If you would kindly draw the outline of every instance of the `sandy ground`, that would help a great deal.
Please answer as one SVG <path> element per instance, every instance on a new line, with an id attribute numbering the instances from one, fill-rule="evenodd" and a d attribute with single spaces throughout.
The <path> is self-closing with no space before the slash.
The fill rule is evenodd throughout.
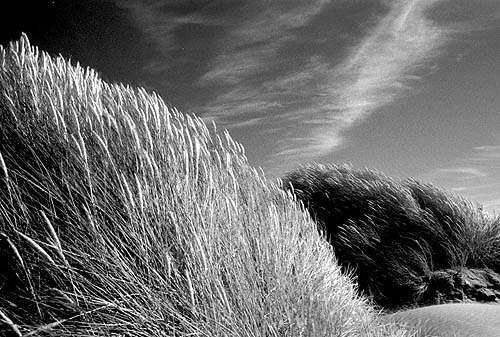
<path id="1" fill-rule="evenodd" d="M 450 304 L 436 305 L 412 309 L 392 314 L 386 316 L 390 321 L 405 324 L 419 329 L 419 333 L 417 337 L 431 336 L 448 337 L 500 337 L 500 305 L 496 304 L 464 303 L 458 304 Z"/>

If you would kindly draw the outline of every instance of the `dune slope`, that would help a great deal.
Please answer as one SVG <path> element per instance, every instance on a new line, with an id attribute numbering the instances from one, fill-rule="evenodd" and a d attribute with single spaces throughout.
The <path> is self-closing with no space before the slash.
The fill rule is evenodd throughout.
<path id="1" fill-rule="evenodd" d="M 4 334 L 31 336 L 44 333 L 56 336 L 405 336 L 406 332 L 383 326 L 364 299 L 358 297 L 350 278 L 341 273 L 330 247 L 319 235 L 309 216 L 293 202 L 292 198 L 270 183 L 249 166 L 240 146 L 227 133 L 211 132 L 199 118 L 182 114 L 164 103 L 161 98 L 144 90 L 105 82 L 92 70 L 73 65 L 60 57 L 53 58 L 31 46 L 25 35 L 20 40 L 0 49 L 0 260 L 5 261 L 0 273 L 0 328 Z"/>

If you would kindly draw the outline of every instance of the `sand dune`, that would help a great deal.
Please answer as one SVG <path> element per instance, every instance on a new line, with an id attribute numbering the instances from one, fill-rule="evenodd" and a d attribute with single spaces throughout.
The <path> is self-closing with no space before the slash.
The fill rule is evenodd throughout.
<path id="1" fill-rule="evenodd" d="M 436 305 L 412 309 L 392 314 L 387 316 L 389 320 L 411 326 L 419 329 L 418 337 L 430 336 L 449 337 L 500 337 L 500 305 L 496 304 L 462 303 L 464 304 L 450 304 Z"/>

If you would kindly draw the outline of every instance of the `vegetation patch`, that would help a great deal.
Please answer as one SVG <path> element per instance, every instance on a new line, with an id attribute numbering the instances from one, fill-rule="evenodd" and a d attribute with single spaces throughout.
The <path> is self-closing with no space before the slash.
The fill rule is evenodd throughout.
<path id="1" fill-rule="evenodd" d="M 407 336 L 406 332 L 381 323 L 365 299 L 358 296 L 350 278 L 342 273 L 328 243 L 321 238 L 308 214 L 295 203 L 291 196 L 267 181 L 248 165 L 241 146 L 226 133 L 211 132 L 199 118 L 182 114 L 145 90 L 103 82 L 95 72 L 70 63 L 60 57 L 53 58 L 31 46 L 24 35 L 20 40 L 0 49 L 0 262 L 0 334 L 19 336 Z"/>
<path id="2" fill-rule="evenodd" d="M 344 269 L 353 271 L 362 292 L 372 297 L 376 303 L 386 308 L 394 308 L 422 303 L 437 303 L 441 297 L 435 287 L 437 271 L 448 270 L 481 269 L 488 268 L 494 273 L 500 273 L 500 221 L 486 214 L 476 206 L 462 198 L 416 180 L 399 180 L 390 178 L 374 170 L 356 170 L 349 166 L 325 165 L 310 164 L 288 174 L 283 180 L 283 187 L 293 192 L 309 211 L 323 234 L 333 247 L 337 258 Z M 494 295 L 490 300 L 497 300 Z"/>

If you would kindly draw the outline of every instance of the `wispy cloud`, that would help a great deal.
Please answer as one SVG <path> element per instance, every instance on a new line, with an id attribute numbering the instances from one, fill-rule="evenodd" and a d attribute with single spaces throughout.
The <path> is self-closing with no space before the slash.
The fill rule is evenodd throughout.
<path id="1" fill-rule="evenodd" d="M 322 32 L 335 26 L 334 20 L 325 19 L 325 13 L 332 13 L 348 1 L 322 0 L 275 0 L 271 2 L 260 0 L 202 0 L 195 2 L 187 0 L 114 0 L 123 8 L 127 9 L 139 27 L 157 46 L 164 58 L 158 64 L 173 68 L 177 61 L 175 57 L 184 44 L 180 41 L 190 30 L 192 26 L 203 27 L 215 33 L 203 37 L 200 42 L 204 49 L 192 50 L 196 54 L 196 75 L 191 78 L 190 88 L 205 95 L 191 104 L 184 102 L 185 109 L 200 114 L 207 120 L 216 120 L 222 127 L 237 128 L 261 125 L 280 131 L 281 140 L 277 143 L 269 165 L 277 169 L 276 162 L 288 163 L 316 159 L 346 145 L 347 131 L 409 91 L 421 78 L 421 70 L 432 66 L 432 61 L 444 51 L 446 45 L 456 33 L 480 28 L 476 14 L 462 22 L 438 17 L 444 10 L 434 11 L 439 7 L 455 5 L 463 9 L 470 1 L 457 0 L 381 0 L 377 3 L 384 8 L 375 17 L 371 16 L 350 42 L 349 49 L 336 53 L 330 50 L 346 46 L 324 47 L 328 40 L 325 36 L 304 42 L 304 31 L 311 27 L 322 14 L 321 28 L 312 28 Z M 485 2 L 498 0 L 479 0 Z"/>
<path id="2" fill-rule="evenodd" d="M 295 38 L 293 30 L 304 26 L 330 2 L 330 0 L 289 0 L 285 1 L 275 1 L 270 4 L 256 0 L 255 14 L 243 19 L 240 25 L 234 27 L 220 43 L 219 55 L 211 63 L 211 69 L 200 78 L 200 83 L 205 84 L 214 82 L 233 85 L 241 81 L 250 79 L 260 72 L 268 70 L 276 61 L 277 52 L 285 44 Z"/>
<path id="3" fill-rule="evenodd" d="M 388 10 L 364 36 L 351 46 L 349 55 L 341 62 L 330 66 L 315 75 L 318 80 L 315 86 L 306 91 L 312 94 L 308 110 L 300 110 L 294 115 L 302 124 L 311 126 L 307 137 L 288 138 L 282 142 L 282 150 L 276 154 L 282 156 L 283 162 L 313 160 L 346 146 L 345 136 L 347 131 L 384 107 L 392 103 L 402 95 L 408 94 L 423 78 L 420 74 L 435 70 L 434 62 L 445 50 L 446 45 L 460 35 L 477 30 L 485 29 L 499 17 L 500 9 L 498 5 L 488 0 L 471 3 L 467 1 L 425 0 L 394 0 L 385 2 L 388 6 Z M 478 178 L 486 176 L 482 169 L 462 167 L 445 173 Z M 462 20 L 456 18 L 444 20 L 439 16 L 451 5 L 455 5 L 454 11 L 461 14 Z M 499 156 L 498 148 L 484 147 L 481 152 L 481 158 Z"/>
<path id="4" fill-rule="evenodd" d="M 485 209 L 496 213 L 500 213 L 500 200 L 499 196 L 500 186 L 500 174 L 498 168 L 500 168 L 500 145 L 487 145 L 474 147 L 471 153 L 468 157 L 460 159 L 453 163 L 448 167 L 434 169 L 420 176 L 419 178 L 438 184 L 443 187 L 484 205 Z"/>
<path id="5" fill-rule="evenodd" d="M 134 0 L 115 0 L 115 3 L 120 7 L 128 11 L 136 24 L 149 40 L 156 44 L 158 49 L 166 59 L 163 60 L 164 65 L 168 66 L 168 61 L 172 56 L 172 52 L 181 47 L 176 39 L 176 30 L 185 25 L 194 24 L 209 26 L 216 26 L 228 24 L 228 18 L 213 14 L 213 8 L 217 6 L 230 2 L 230 0 L 199 1 L 197 6 L 192 6 L 189 1 L 155 0 L 150 1 Z"/>
<path id="6" fill-rule="evenodd" d="M 315 153 L 315 156 L 321 156 L 341 146 L 343 141 L 343 132 L 361 121 L 382 107 L 390 103 L 412 83 L 419 79 L 415 71 L 439 53 L 440 48 L 448 41 L 448 29 L 437 25 L 426 17 L 426 11 L 440 0 L 410 0 L 408 1 L 391 1 L 389 9 L 385 16 L 381 17 L 377 25 L 364 37 L 351 47 L 351 53 L 345 60 L 331 69 L 326 82 L 321 89 L 325 98 L 316 101 L 316 108 L 319 114 L 308 116 L 313 122 L 320 115 L 319 121 L 322 126 L 312 130 L 309 145 L 296 149 L 296 153 Z"/>
<path id="7" fill-rule="evenodd" d="M 449 175 L 453 175 L 458 176 L 462 179 L 471 179 L 483 177 L 486 177 L 488 174 L 481 169 L 477 167 L 452 167 L 448 168 L 441 168 L 434 171 L 438 174 Z"/>
<path id="8" fill-rule="evenodd" d="M 488 162 L 490 168 L 495 161 L 496 166 L 500 165 L 500 145 L 488 145 L 486 146 L 478 146 L 473 149 L 473 155 L 471 161 L 479 164 L 483 162 Z"/>
<path id="9" fill-rule="evenodd" d="M 315 89 L 325 72 L 329 72 L 328 65 L 317 58 L 313 57 L 302 69 L 282 75 L 278 75 L 268 80 L 262 81 L 242 81 L 237 84 L 229 86 L 209 102 L 198 109 L 207 118 L 217 119 L 230 128 L 240 124 L 242 120 L 256 116 L 264 117 L 267 121 L 274 120 L 282 120 L 300 122 L 304 122 L 304 115 L 312 101 L 321 94 Z M 227 77 L 219 75 L 219 79 L 226 81 Z M 251 72 L 247 67 L 247 72 L 243 76 L 249 76 Z"/>
<path id="10" fill-rule="evenodd" d="M 308 68 L 300 69 L 295 73 L 282 73 L 279 53 L 284 47 L 296 39 L 296 30 L 307 26 L 313 18 L 323 10 L 333 0 L 276 0 L 272 2 L 261 0 L 249 1 L 225 0 L 192 2 L 187 0 L 154 0 L 146 2 L 139 0 L 114 0 L 123 8 L 130 12 L 136 24 L 157 47 L 164 59 L 154 61 L 155 71 L 160 72 L 180 61 L 172 58 L 182 45 L 178 32 L 188 25 L 218 27 L 218 34 L 204 42 L 203 49 L 208 43 L 213 53 L 207 54 L 198 67 L 205 70 L 192 85 L 199 91 L 214 90 L 213 94 L 205 103 L 187 107 L 190 111 L 198 113 L 208 120 L 216 120 L 223 126 L 229 128 L 251 125 L 270 116 L 276 116 L 274 112 L 287 108 L 286 101 L 291 105 L 290 97 L 284 97 L 291 94 L 304 96 L 310 92 L 300 94 L 306 80 L 312 88 L 316 70 Z M 203 55 L 205 51 L 193 51 Z"/>
<path id="11" fill-rule="evenodd" d="M 221 87 L 220 92 L 202 106 L 192 108 L 206 119 L 216 120 L 227 128 L 233 128 L 248 124 L 245 120 L 249 119 L 255 122 L 263 123 L 275 120 L 286 113 L 290 113 L 290 106 L 298 103 L 300 95 L 302 101 L 310 99 L 310 91 L 304 92 L 303 88 L 307 85 L 314 88 L 321 63 L 314 61 L 310 65 L 296 71 L 282 73 L 279 52 L 296 38 L 296 30 L 305 26 L 331 2 L 331 0 L 278 0 L 270 4 L 263 1 L 254 1 L 253 14 L 247 16 L 241 23 L 230 28 L 225 37 L 219 41 L 220 48 L 216 57 L 209 62 L 209 70 L 199 78 L 198 85 L 202 87 L 217 85 Z"/>
<path id="12" fill-rule="evenodd" d="M 232 85 L 230 89 L 219 95 L 202 108 L 208 115 L 220 120 L 229 127 L 247 117 L 252 118 L 264 114 L 270 119 L 281 119 L 283 125 L 290 129 L 289 134 L 278 146 L 276 154 L 283 161 L 298 161 L 318 158 L 344 146 L 344 132 L 359 123 L 382 107 L 388 104 L 419 80 L 418 71 L 437 55 L 449 39 L 450 33 L 447 27 L 438 25 L 427 17 L 427 11 L 443 0 L 389 0 L 386 12 L 364 36 L 350 47 L 350 51 L 342 61 L 311 55 L 310 60 L 301 64 L 301 68 L 263 79 L 251 77 L 270 70 L 278 51 L 293 35 L 293 29 L 306 24 L 326 2 L 297 6 L 293 11 L 284 13 L 276 20 L 276 11 L 266 11 L 232 32 L 225 42 L 228 46 L 215 61 L 210 71 L 201 78 L 202 83 L 213 81 Z M 247 104 L 253 101 L 253 106 Z"/>

